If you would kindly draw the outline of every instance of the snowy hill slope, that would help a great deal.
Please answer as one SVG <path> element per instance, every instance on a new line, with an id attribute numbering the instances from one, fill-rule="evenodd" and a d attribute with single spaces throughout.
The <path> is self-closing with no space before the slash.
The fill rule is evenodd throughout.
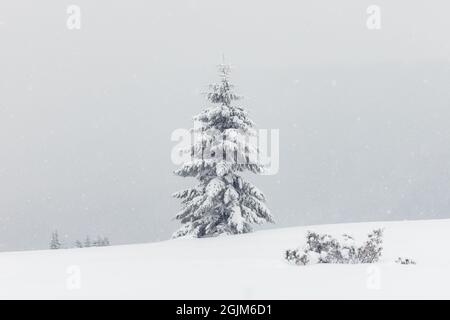
<path id="1" fill-rule="evenodd" d="M 4 253 L 0 253 L 0 298 L 56 298 L 61 299 L 82 298 L 193 299 L 270 299 L 353 298 L 357 299 L 378 298 L 450 298 L 450 220 L 363 223 L 277 229 L 244 235 L 205 239 L 181 239 L 149 244 L 83 249 Z M 385 227 L 385 250 L 381 262 L 374 265 L 318 265 L 302 267 L 289 265 L 283 259 L 283 250 L 303 245 L 306 231 L 311 230 L 337 235 L 345 232 L 364 238 L 368 232 L 377 227 Z M 410 257 L 417 261 L 417 265 L 404 266 L 393 263 L 398 256 Z"/>

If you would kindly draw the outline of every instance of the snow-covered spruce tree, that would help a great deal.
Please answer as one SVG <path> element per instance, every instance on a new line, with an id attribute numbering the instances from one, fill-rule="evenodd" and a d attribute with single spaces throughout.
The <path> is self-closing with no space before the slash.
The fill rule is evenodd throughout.
<path id="1" fill-rule="evenodd" d="M 174 197 L 182 200 L 182 209 L 175 217 L 181 221 L 182 227 L 172 236 L 175 238 L 184 236 L 201 237 L 207 237 L 225 234 L 236 234 L 252 232 L 252 224 L 262 224 L 268 222 L 273 222 L 273 218 L 265 203 L 265 196 L 260 190 L 243 178 L 240 174 L 247 171 L 260 175 L 264 170 L 264 166 L 259 163 L 259 152 L 254 143 L 250 143 L 256 136 L 253 123 L 245 109 L 238 104 L 240 97 L 233 92 L 233 86 L 229 81 L 230 66 L 223 64 L 219 66 L 220 83 L 211 85 L 207 98 L 212 105 L 204 109 L 201 113 L 194 117 L 195 125 L 191 132 L 194 138 L 192 143 L 184 152 L 190 155 L 189 159 L 174 174 L 183 177 L 192 177 L 198 180 L 197 186 L 175 193 Z"/>
<path id="2" fill-rule="evenodd" d="M 84 247 L 83 243 L 79 240 L 78 239 L 75 243 L 75 247 L 78 248 L 83 248 Z"/>
<path id="3" fill-rule="evenodd" d="M 97 247 L 109 246 L 110 244 L 109 239 L 106 237 L 97 236 L 97 239 L 93 242 L 92 246 Z"/>
<path id="4" fill-rule="evenodd" d="M 51 240 L 49 245 L 50 249 L 54 250 L 59 249 L 61 249 L 62 245 L 59 239 L 59 236 L 58 231 L 54 231 L 52 234 Z"/>
<path id="5" fill-rule="evenodd" d="M 84 242 L 83 246 L 86 248 L 88 248 L 92 246 L 92 244 L 91 240 L 89 236 L 87 236 Z"/>

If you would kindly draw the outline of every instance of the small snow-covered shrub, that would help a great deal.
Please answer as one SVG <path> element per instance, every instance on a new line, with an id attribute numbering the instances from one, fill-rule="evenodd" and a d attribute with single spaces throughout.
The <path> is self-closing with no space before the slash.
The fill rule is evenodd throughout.
<path id="1" fill-rule="evenodd" d="M 416 262 L 413 260 L 409 258 L 405 258 L 399 257 L 395 262 L 399 264 L 406 265 L 416 265 Z"/>
<path id="2" fill-rule="evenodd" d="M 368 235 L 368 239 L 362 246 L 358 248 L 358 263 L 373 263 L 378 261 L 382 253 L 383 247 L 382 248 L 383 238 L 383 229 L 377 229 Z"/>
<path id="3" fill-rule="evenodd" d="M 327 234 L 321 235 L 315 232 L 308 231 L 306 239 L 307 241 L 305 247 L 293 250 L 287 250 L 285 253 L 285 259 L 289 262 L 298 265 L 304 265 L 322 263 L 347 264 L 370 263 L 374 263 L 378 261 L 382 252 L 382 245 L 383 229 L 377 229 L 368 235 L 368 239 L 360 245 L 356 244 L 354 238 L 348 235 L 343 234 L 341 241 Z"/>

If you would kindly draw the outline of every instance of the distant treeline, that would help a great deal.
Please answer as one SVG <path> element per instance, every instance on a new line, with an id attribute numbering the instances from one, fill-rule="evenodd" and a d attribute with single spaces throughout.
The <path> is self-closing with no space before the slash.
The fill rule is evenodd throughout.
<path id="1" fill-rule="evenodd" d="M 108 238 L 107 237 L 97 236 L 98 237 L 92 239 L 89 235 L 82 241 L 79 240 L 75 241 L 74 245 L 69 247 L 70 246 L 63 245 L 65 244 L 61 241 L 57 230 L 56 230 L 52 233 L 49 248 L 54 250 L 56 249 L 79 248 L 100 247 L 109 246 L 110 242 Z"/>

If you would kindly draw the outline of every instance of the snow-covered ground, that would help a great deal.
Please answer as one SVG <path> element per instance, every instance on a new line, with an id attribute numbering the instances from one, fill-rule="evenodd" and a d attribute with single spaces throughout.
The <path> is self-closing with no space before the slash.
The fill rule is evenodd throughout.
<path id="1" fill-rule="evenodd" d="M 73 298 L 202 299 L 274 299 L 353 298 L 357 299 L 376 298 L 450 298 L 450 220 L 362 223 L 299 227 L 256 232 L 252 234 L 205 239 L 181 239 L 149 244 L 83 249 L 0 253 L 0 298 L 46 298 L 69 299 Z M 311 230 L 333 234 L 349 233 L 359 238 L 378 227 L 385 227 L 385 250 L 381 262 L 373 265 L 317 265 L 302 267 L 287 264 L 283 258 L 283 250 L 303 245 L 306 230 Z M 393 263 L 399 255 L 416 259 L 417 265 L 400 265 Z"/>

